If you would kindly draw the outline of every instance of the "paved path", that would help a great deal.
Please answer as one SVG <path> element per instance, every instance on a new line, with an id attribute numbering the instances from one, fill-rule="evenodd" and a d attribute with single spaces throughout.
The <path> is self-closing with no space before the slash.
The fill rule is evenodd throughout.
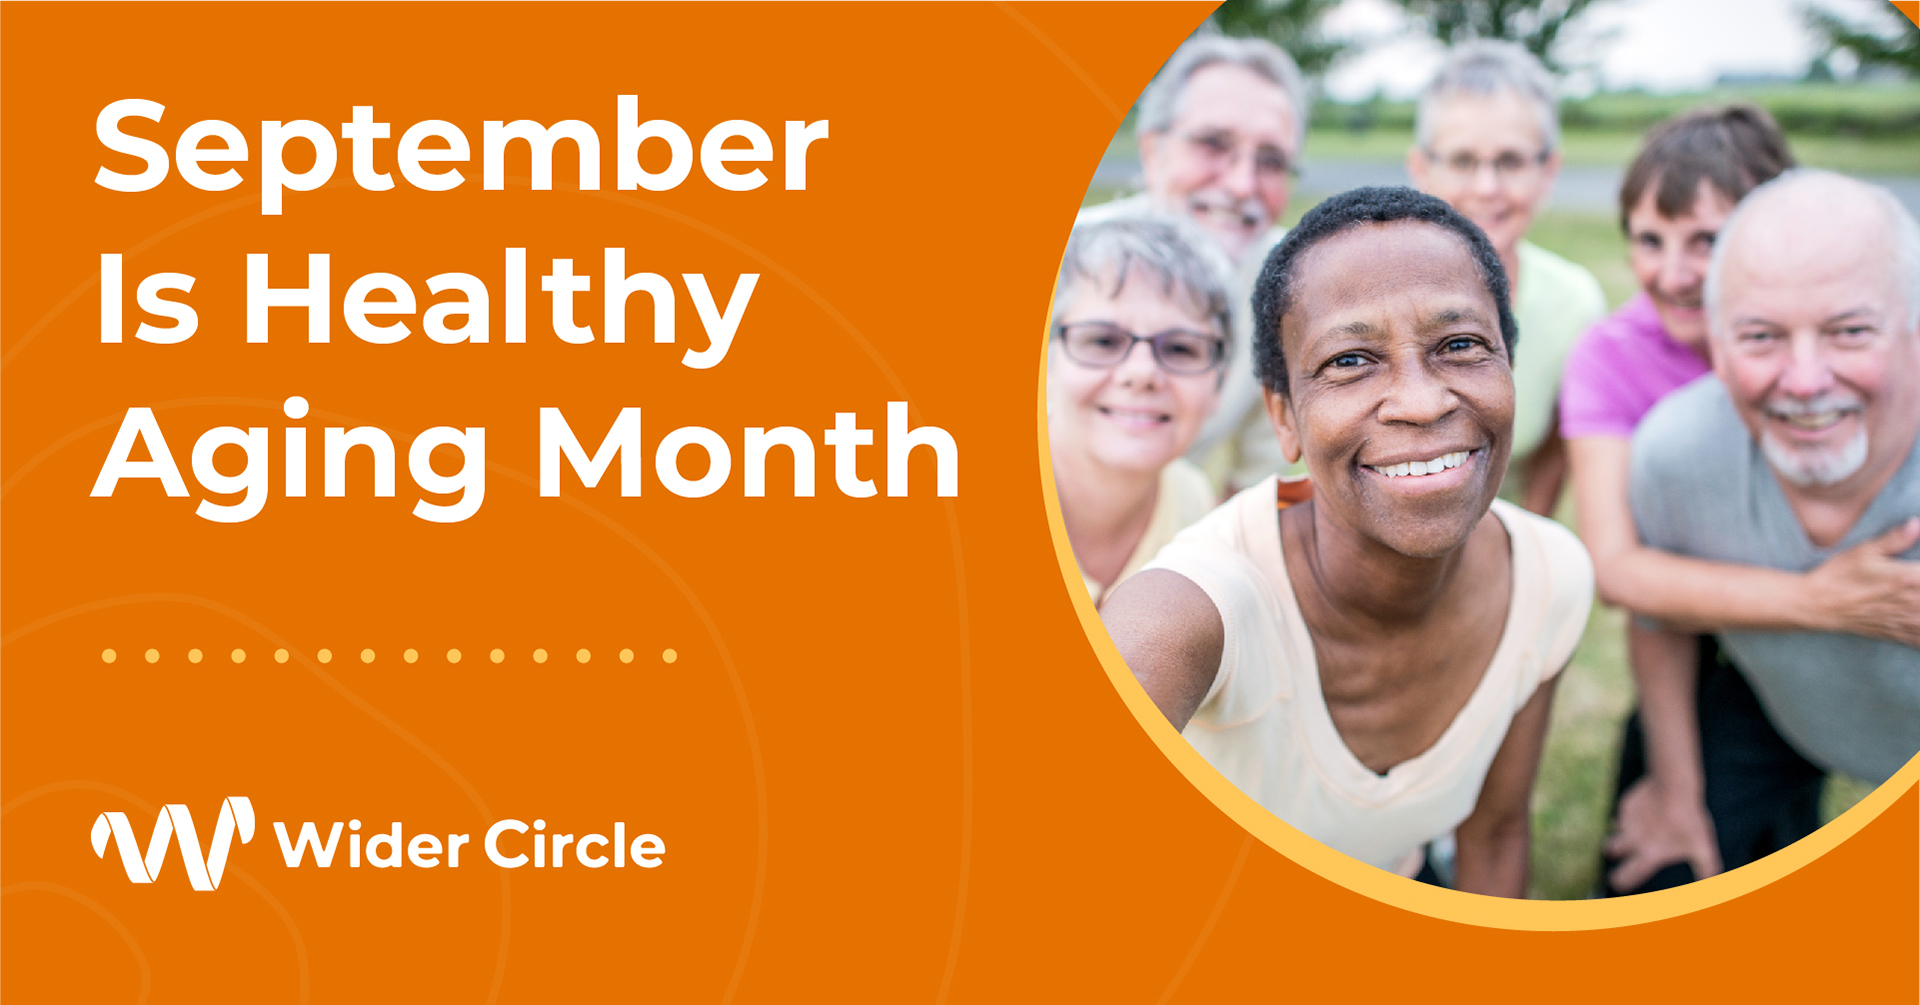
<path id="1" fill-rule="evenodd" d="M 1302 195 L 1325 195 L 1367 185 L 1401 185 L 1409 183 L 1402 165 L 1397 162 L 1331 160 L 1307 160 L 1297 187 Z M 1622 170 L 1608 167 L 1568 166 L 1561 171 L 1552 199 L 1553 206 L 1564 210 L 1615 213 Z M 1095 171 L 1094 182 L 1112 185 L 1138 186 L 1138 160 L 1131 157 L 1107 156 Z M 1860 176 L 1888 188 L 1916 214 L 1920 216 L 1920 176 Z"/>

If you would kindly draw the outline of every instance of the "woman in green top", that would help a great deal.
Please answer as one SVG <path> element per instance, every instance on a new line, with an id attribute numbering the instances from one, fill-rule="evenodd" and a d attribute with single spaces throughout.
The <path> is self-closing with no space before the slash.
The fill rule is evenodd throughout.
<path id="1" fill-rule="evenodd" d="M 1575 339 L 1608 310 L 1604 294 L 1590 271 L 1522 239 L 1550 193 L 1562 162 L 1553 81 L 1542 65 L 1522 47 L 1508 42 L 1475 41 L 1457 45 L 1418 99 L 1415 146 L 1408 153 L 1408 170 L 1417 187 L 1446 201 L 1485 231 L 1501 260 L 1513 289 L 1512 308 L 1519 334 L 1513 367 L 1516 396 L 1511 460 L 1501 494 L 1536 513 L 1551 514 L 1566 474 L 1566 453 L 1557 429 L 1557 396 L 1564 360 Z"/>

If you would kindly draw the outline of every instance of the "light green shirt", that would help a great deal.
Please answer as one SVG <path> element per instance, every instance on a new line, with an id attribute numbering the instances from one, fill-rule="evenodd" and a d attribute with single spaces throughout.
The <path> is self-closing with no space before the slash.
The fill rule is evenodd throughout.
<path id="1" fill-rule="evenodd" d="M 1511 457 L 1502 496 L 1518 502 L 1522 488 L 1518 475 L 1536 449 L 1545 441 L 1557 407 L 1557 397 L 1566 356 L 1580 335 L 1607 312 L 1607 300 L 1596 278 L 1585 268 L 1524 240 L 1518 244 L 1519 277 L 1512 304 L 1519 337 L 1515 351 L 1514 376 L 1516 400 Z"/>

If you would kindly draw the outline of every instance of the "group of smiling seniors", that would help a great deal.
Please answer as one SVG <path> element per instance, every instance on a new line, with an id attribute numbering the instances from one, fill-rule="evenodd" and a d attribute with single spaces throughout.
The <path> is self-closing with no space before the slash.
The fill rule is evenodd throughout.
<path id="1" fill-rule="evenodd" d="M 1837 175 L 1768 165 L 1699 173 L 1686 158 L 1720 139 L 1765 148 L 1779 133 L 1758 109 L 1713 110 L 1655 132 L 1628 177 L 1639 185 L 1622 214 L 1644 293 L 1620 314 L 1657 320 L 1660 352 L 1691 354 L 1702 380 L 1658 387 L 1620 426 L 1589 423 L 1595 378 L 1580 384 L 1581 358 L 1609 359 L 1633 381 L 1635 357 L 1603 339 L 1619 328 L 1590 273 L 1523 240 L 1560 167 L 1551 79 L 1523 49 L 1494 42 L 1458 46 L 1422 98 L 1409 173 L 1420 189 L 1359 189 L 1322 202 L 1283 235 L 1278 229 L 1304 122 L 1298 71 L 1267 43 L 1214 37 L 1190 40 L 1141 99 L 1142 196 L 1083 212 L 1062 265 L 1048 373 L 1048 425 L 1061 512 L 1088 588 L 1129 667 L 1166 718 L 1236 786 L 1306 834 L 1376 866 L 1476 893 L 1525 895 L 1529 802 L 1555 681 L 1581 637 L 1594 591 L 1635 613 L 1630 650 L 1642 702 L 1622 758 L 1606 893 L 1659 888 L 1746 863 L 1812 830 L 1804 792 L 1830 769 L 1884 782 L 1920 745 L 1920 294 L 1920 230 L 1891 195 Z M 1550 519 L 1570 457 L 1584 544 Z"/>

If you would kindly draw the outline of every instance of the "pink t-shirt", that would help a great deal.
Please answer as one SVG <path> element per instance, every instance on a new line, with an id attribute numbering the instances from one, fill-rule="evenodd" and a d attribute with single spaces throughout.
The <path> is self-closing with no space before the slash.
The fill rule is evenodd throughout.
<path id="1" fill-rule="evenodd" d="M 1640 419 L 1666 395 L 1710 371 L 1710 363 L 1668 335 L 1650 299 L 1643 291 L 1586 332 L 1572 348 L 1565 363 L 1560 394 L 1560 434 L 1567 439 L 1602 436 L 1630 439 Z"/>

